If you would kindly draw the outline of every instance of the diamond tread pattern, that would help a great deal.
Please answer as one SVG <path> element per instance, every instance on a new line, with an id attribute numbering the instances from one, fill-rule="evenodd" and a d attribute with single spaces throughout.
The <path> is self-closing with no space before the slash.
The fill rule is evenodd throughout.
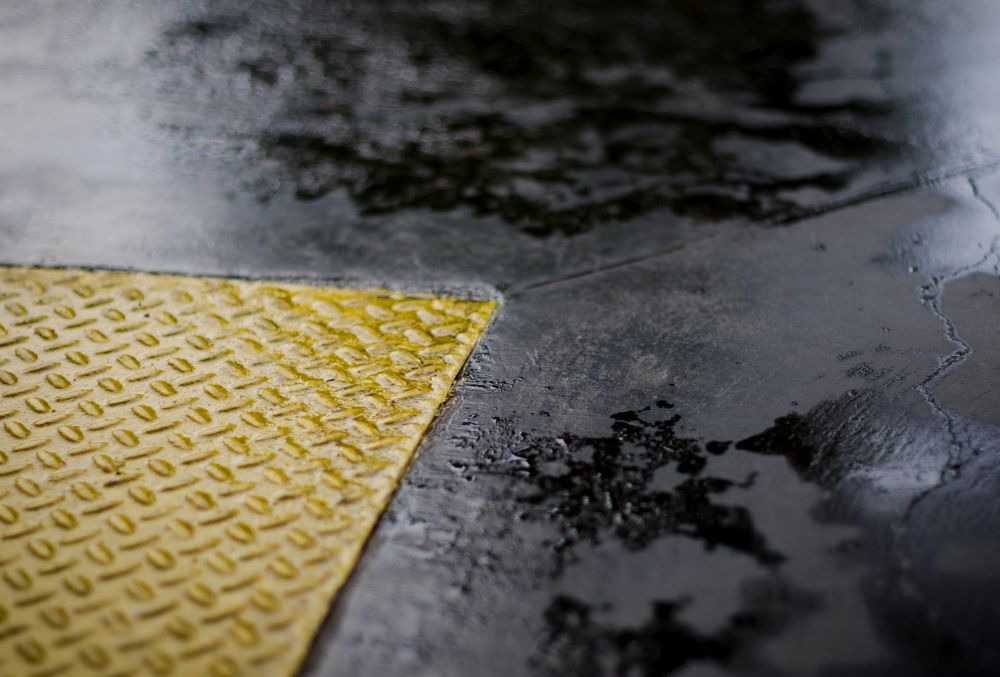
<path id="1" fill-rule="evenodd" d="M 4 267 L 0 272 L 0 675 L 116 674 L 292 674 L 298 667 L 337 590 L 342 586 L 420 440 L 492 312 L 494 303 L 287 284 L 130 273 Z"/>

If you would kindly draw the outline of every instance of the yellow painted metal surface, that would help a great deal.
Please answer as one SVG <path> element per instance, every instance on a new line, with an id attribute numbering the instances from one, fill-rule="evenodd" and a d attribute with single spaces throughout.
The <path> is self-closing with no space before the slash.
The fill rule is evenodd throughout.
<path id="1" fill-rule="evenodd" d="M 426 429 L 491 313 L 493 303 L 285 284 L 125 273 L 0 268 L 0 675 L 100 674 L 287 675 L 295 670 Z"/>

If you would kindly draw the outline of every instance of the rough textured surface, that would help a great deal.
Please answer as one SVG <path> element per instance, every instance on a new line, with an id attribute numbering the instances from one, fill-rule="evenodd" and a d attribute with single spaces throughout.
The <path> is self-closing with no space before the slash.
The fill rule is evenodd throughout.
<path id="1" fill-rule="evenodd" d="M 307 278 L 428 290 L 501 291 L 505 300 L 329 618 L 306 664 L 306 674 L 528 675 L 561 672 L 702 675 L 995 674 L 1000 660 L 994 636 L 1000 607 L 996 368 L 1000 125 L 1000 9 L 990 0 L 515 2 L 160 2 L 111 2 L 8 3 L 0 8 L 0 235 L 4 262 L 118 266 L 182 272 Z"/>
<path id="2" fill-rule="evenodd" d="M 246 673 L 291 674 L 298 667 L 336 591 L 342 586 L 434 414 L 487 321 L 492 303 L 277 284 L 70 270 L 0 268 L 0 373 L 3 431 L 0 453 L 0 510 L 4 596 L 0 609 L 0 672 L 6 675 L 177 673 L 223 675 Z"/>

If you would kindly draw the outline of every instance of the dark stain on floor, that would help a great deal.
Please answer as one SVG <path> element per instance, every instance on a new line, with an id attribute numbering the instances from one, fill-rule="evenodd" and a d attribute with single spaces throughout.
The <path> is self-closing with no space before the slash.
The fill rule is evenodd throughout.
<path id="1" fill-rule="evenodd" d="M 550 3 L 480 1 L 465 4 L 409 3 L 302 3 L 278 20 L 260 24 L 238 12 L 195 17 L 170 28 L 146 59 L 167 99 L 183 88 L 210 107 L 218 105 L 236 114 L 220 130 L 176 128 L 193 142 L 220 134 L 251 159 L 247 187 L 263 202 L 286 192 L 308 202 L 344 190 L 364 214 L 384 214 L 417 207 L 443 211 L 466 208 L 481 216 L 494 215 L 533 236 L 576 235 L 604 223 L 621 223 L 661 210 L 704 220 L 736 219 L 769 220 L 799 210 L 801 194 L 833 194 L 847 188 L 859 164 L 895 147 L 879 125 L 892 110 L 887 100 L 853 99 L 832 104 L 802 102 L 799 94 L 805 82 L 797 72 L 817 56 L 818 44 L 837 33 L 808 8 L 760 0 L 723 4 L 657 1 Z"/>
<path id="2" fill-rule="evenodd" d="M 530 438 L 510 451 L 509 459 L 482 468 L 484 472 L 511 475 L 521 480 L 517 500 L 523 505 L 522 518 L 555 522 L 561 535 L 554 545 L 558 570 L 572 560 L 574 549 L 579 543 L 615 539 L 637 551 L 664 535 L 681 535 L 704 543 L 707 548 L 723 547 L 747 554 L 769 567 L 782 562 L 782 555 L 774 551 L 755 527 L 747 509 L 720 503 L 714 499 L 738 484 L 729 479 L 703 475 L 708 453 L 720 453 L 721 444 L 710 444 L 711 451 L 697 441 L 677 435 L 674 429 L 681 417 L 670 413 L 671 405 L 661 400 L 655 408 L 614 414 L 607 437 L 585 437 L 567 433 L 553 438 Z M 660 480 L 662 470 L 673 471 L 674 477 Z M 744 487 L 753 481 L 752 475 L 745 478 Z"/>
<path id="3" fill-rule="evenodd" d="M 556 598 L 546 611 L 545 618 L 548 630 L 544 649 L 534 662 L 540 675 L 596 675 L 600 674 L 653 676 L 670 674 L 690 663 L 715 663 L 724 665 L 739 660 L 744 671 L 760 661 L 753 651 L 761 640 L 777 634 L 815 609 L 819 602 L 815 596 L 775 579 L 756 581 L 743 589 L 743 608 L 730 616 L 721 628 L 711 633 L 702 633 L 677 619 L 677 614 L 685 605 L 684 600 L 663 600 L 652 603 L 649 621 L 635 627 L 609 626 L 593 619 L 593 608 L 579 600 L 564 596 Z"/>
<path id="4" fill-rule="evenodd" d="M 905 434 L 881 417 L 892 408 L 878 389 L 851 390 L 804 413 L 794 411 L 777 418 L 771 427 L 738 441 L 702 441 L 677 434 L 680 417 L 664 399 L 647 408 L 612 415 L 607 436 L 560 435 L 551 437 L 516 433 L 494 420 L 488 434 L 497 438 L 465 441 L 480 456 L 480 464 L 471 475 L 495 474 L 519 480 L 511 497 L 521 519 L 554 524 L 560 537 L 552 543 L 552 578 L 559 581 L 582 545 L 614 541 L 637 553 L 661 538 L 685 538 L 704 544 L 707 551 L 722 548 L 754 558 L 761 572 L 743 591 L 741 607 L 717 630 L 705 634 L 677 618 L 688 599 L 650 599 L 649 620 L 639 626 L 599 620 L 600 605 L 570 594 L 556 594 L 543 616 L 547 632 L 532 663 L 541 674 L 575 674 L 664 675 L 693 662 L 737 663 L 742 674 L 779 674 L 757 652 L 758 645 L 827 603 L 828 590 L 799 587 L 785 579 L 783 563 L 792 555 L 776 550 L 754 523 L 752 510 L 738 495 L 726 497 L 728 489 L 753 487 L 753 471 L 742 483 L 708 474 L 709 458 L 727 453 L 784 457 L 801 480 L 824 490 L 818 503 L 799 507 L 813 523 L 851 525 L 858 535 L 839 541 L 829 552 L 845 563 L 862 563 L 892 538 L 900 512 L 866 516 L 850 505 L 869 490 L 844 483 L 863 466 L 875 470 L 899 461 L 902 453 L 915 453 L 900 441 Z M 927 660 L 940 661 L 944 656 L 968 667 L 976 658 L 961 653 L 956 633 L 943 625 L 907 587 L 915 585 L 901 567 L 925 568 L 933 563 L 910 560 L 905 548 L 874 555 L 879 564 L 866 574 L 865 595 L 871 605 L 892 597 L 892 608 L 908 610 L 892 633 L 895 641 L 907 642 L 918 636 L 927 650 Z M 928 437 L 928 446 L 911 459 L 915 468 L 948 455 Z"/>

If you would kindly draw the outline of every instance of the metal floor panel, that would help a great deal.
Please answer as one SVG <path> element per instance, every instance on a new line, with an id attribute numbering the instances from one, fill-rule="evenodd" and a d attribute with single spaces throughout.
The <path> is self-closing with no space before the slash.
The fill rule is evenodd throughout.
<path id="1" fill-rule="evenodd" d="M 486 323 L 493 304 L 439 297 L 408 297 L 398 293 L 128 273 L 0 268 L 0 499 L 2 586 L 0 609 L 0 674 L 17 675 L 171 673 L 217 675 L 293 672 L 409 462 L 421 438 Z"/>

